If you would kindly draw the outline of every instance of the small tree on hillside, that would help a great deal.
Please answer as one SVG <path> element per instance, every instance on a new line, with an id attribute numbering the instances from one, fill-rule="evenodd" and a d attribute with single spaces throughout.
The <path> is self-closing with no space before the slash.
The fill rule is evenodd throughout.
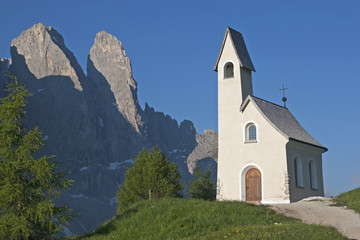
<path id="1" fill-rule="evenodd" d="M 210 170 L 206 171 L 202 170 L 201 165 L 197 164 L 196 168 L 194 169 L 194 173 L 192 178 L 189 182 L 188 188 L 189 190 L 188 194 L 193 198 L 208 200 L 215 200 L 216 196 L 216 191 L 214 186 L 214 182 L 211 178 L 211 172 Z"/>
<path id="2" fill-rule="evenodd" d="M 124 183 L 119 189 L 117 193 L 118 203 L 118 214 L 134 203 L 151 198 L 152 199 L 157 199 L 167 197 L 182 197 L 181 192 L 183 188 L 182 184 L 180 182 L 181 176 L 178 171 L 176 164 L 172 162 L 163 154 L 159 148 L 155 146 L 151 151 L 144 149 L 137 156 L 133 167 L 128 169 L 126 173 L 126 178 Z"/>
<path id="3" fill-rule="evenodd" d="M 26 132 L 22 124 L 25 114 L 24 108 L 26 104 L 26 98 L 30 96 L 28 92 L 23 86 L 19 85 L 15 77 L 7 86 L 8 95 L 1 99 L 0 112 L 0 239 L 49 239 L 51 235 L 62 231 L 61 226 L 68 221 L 72 215 L 68 213 L 69 209 L 65 206 L 55 207 L 52 198 L 59 195 L 61 191 L 69 187 L 71 181 L 64 178 L 64 173 L 57 170 L 56 162 L 50 161 L 50 157 L 44 156 L 35 160 L 34 154 L 43 144 L 43 137 L 37 127 L 30 131 Z"/>

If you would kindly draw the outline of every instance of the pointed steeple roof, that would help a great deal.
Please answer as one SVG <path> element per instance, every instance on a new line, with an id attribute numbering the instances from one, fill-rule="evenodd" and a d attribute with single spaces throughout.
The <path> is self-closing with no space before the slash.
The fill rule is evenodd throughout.
<path id="1" fill-rule="evenodd" d="M 226 39 L 228 34 L 230 34 L 230 38 L 236 51 L 235 51 L 239 60 L 241 64 L 241 67 L 244 67 L 252 71 L 256 71 L 253 65 L 246 47 L 242 34 L 229 27 L 227 27 L 220 51 L 214 68 L 214 72 L 218 70 L 218 65 L 220 58 L 222 54 Z"/>

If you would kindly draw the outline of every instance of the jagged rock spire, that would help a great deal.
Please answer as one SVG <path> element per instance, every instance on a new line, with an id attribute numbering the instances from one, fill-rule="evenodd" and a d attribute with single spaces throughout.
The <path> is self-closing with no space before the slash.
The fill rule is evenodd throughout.
<path id="1" fill-rule="evenodd" d="M 95 69 L 89 69 L 90 68 L 95 68 L 106 80 L 110 87 L 111 91 L 115 97 L 116 103 L 118 109 L 129 123 L 133 126 L 136 131 L 139 132 L 142 124 L 141 115 L 142 111 L 138 103 L 137 92 L 137 84 L 132 75 L 132 70 L 130 60 L 126 55 L 122 43 L 114 36 L 102 30 L 101 32 L 97 33 L 95 39 L 94 44 L 91 49 L 88 59 L 88 73 Z M 89 75 L 87 76 L 91 81 L 95 81 L 95 85 L 100 84 L 98 79 L 94 79 Z"/>
<path id="2" fill-rule="evenodd" d="M 82 89 L 81 82 L 85 77 L 83 72 L 72 52 L 65 46 L 63 37 L 53 28 L 48 26 L 44 26 L 41 22 L 34 25 L 12 41 L 11 46 L 12 55 L 16 54 L 23 57 L 31 73 L 38 79 L 50 76 L 66 76 L 71 78 L 75 88 L 81 91 Z"/>

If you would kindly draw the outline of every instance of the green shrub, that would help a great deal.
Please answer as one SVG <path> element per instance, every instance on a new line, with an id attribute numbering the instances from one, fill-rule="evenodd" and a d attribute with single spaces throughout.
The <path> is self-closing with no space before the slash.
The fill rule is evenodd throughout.
<path id="1" fill-rule="evenodd" d="M 201 165 L 197 164 L 196 168 L 194 169 L 194 173 L 192 178 L 189 182 L 188 188 L 189 190 L 188 194 L 193 198 L 199 199 L 210 200 L 215 200 L 216 198 L 216 193 L 215 184 L 214 182 L 211 178 L 211 172 L 210 170 L 206 171 L 202 170 Z"/>
<path id="2" fill-rule="evenodd" d="M 123 185 L 119 187 L 117 194 L 118 204 L 118 213 L 120 213 L 128 207 L 137 202 L 149 199 L 157 199 L 167 197 L 182 197 L 181 192 L 183 188 L 182 184 L 180 182 L 181 176 L 177 169 L 177 165 L 169 160 L 156 145 L 151 151 L 144 149 L 137 156 L 133 167 L 128 169 L 126 173 L 126 177 Z"/>

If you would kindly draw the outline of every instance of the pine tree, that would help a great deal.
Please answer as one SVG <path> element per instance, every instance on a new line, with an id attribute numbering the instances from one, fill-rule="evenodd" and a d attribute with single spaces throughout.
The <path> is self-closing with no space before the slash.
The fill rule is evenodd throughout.
<path id="1" fill-rule="evenodd" d="M 118 213 L 120 213 L 131 205 L 137 202 L 151 198 L 150 200 L 168 197 L 182 197 L 181 191 L 184 188 L 180 182 L 181 176 L 178 172 L 176 164 L 172 162 L 163 154 L 159 148 L 155 146 L 151 151 L 144 149 L 137 156 L 133 167 L 128 169 L 126 173 L 126 178 L 124 183 L 119 189 L 117 193 L 118 203 Z"/>
<path id="2" fill-rule="evenodd" d="M 202 170 L 201 166 L 202 165 L 198 164 L 194 170 L 193 178 L 192 179 L 189 183 L 188 187 L 189 191 L 188 194 L 193 198 L 208 200 L 215 200 L 216 196 L 216 192 L 214 186 L 214 182 L 211 178 L 211 172 L 210 170 L 206 171 Z"/>
<path id="3" fill-rule="evenodd" d="M 56 163 L 51 159 L 55 156 L 44 156 L 39 158 L 35 158 L 35 152 L 41 148 L 44 140 L 38 127 L 27 132 L 22 123 L 26 113 L 24 109 L 27 102 L 26 100 L 31 94 L 22 86 L 18 84 L 16 77 L 12 79 L 7 86 L 8 95 L 1 99 L 0 112 L 0 239 L 49 239 L 54 234 L 62 231 L 61 226 L 66 223 L 73 216 L 67 206 L 56 207 L 52 199 L 60 196 L 61 191 L 70 188 L 71 180 L 65 178 L 64 172 L 59 170 Z"/>

